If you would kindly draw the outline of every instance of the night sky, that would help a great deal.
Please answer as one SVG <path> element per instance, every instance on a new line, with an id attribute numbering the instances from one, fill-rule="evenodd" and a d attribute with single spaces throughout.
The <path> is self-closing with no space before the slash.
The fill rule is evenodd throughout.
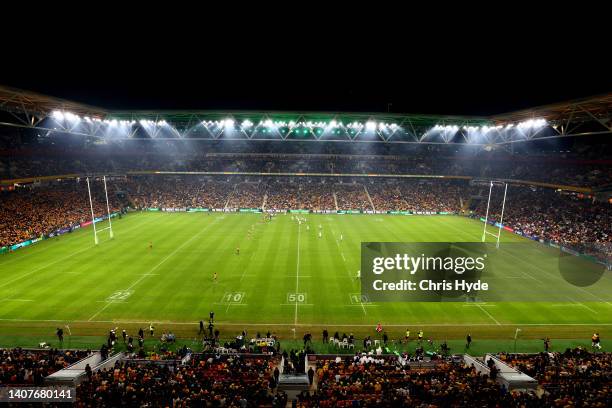
<path id="1" fill-rule="evenodd" d="M 131 52 L 83 56 L 65 52 L 51 60 L 44 58 L 30 62 L 20 61 L 0 67 L 0 84 L 73 100 L 109 109 L 160 109 L 280 110 L 383 112 L 469 115 L 489 115 L 577 98 L 612 92 L 612 76 L 606 63 L 588 62 L 568 56 L 561 61 L 535 47 L 535 53 L 507 54 L 498 50 L 490 54 L 438 51 L 427 54 L 410 54 L 384 50 L 368 51 L 367 47 L 339 52 L 297 48 L 287 51 L 254 47 L 242 49 L 234 47 L 225 52 L 172 50 L 155 53 Z"/>

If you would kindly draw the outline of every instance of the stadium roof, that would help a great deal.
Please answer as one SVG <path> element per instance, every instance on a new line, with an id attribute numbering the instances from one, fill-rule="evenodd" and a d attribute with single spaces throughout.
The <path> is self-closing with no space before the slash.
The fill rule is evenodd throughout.
<path id="1" fill-rule="evenodd" d="M 386 113 L 248 111 L 221 111 L 199 110 L 175 111 L 126 111 L 110 110 L 18 89 L 0 86 L 0 125 L 35 129 L 48 133 L 69 133 L 91 137 L 116 140 L 129 139 L 157 140 L 161 139 L 190 140 L 198 139 L 241 140 L 332 141 L 401 143 L 467 143 L 479 145 L 505 144 L 540 139 L 612 133 L 612 93 L 485 117 Z"/>

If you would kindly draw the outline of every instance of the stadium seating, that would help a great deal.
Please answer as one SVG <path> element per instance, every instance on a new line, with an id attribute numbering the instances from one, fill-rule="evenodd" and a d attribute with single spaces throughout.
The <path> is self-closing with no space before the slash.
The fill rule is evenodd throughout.
<path id="1" fill-rule="evenodd" d="M 593 354 L 580 350 L 569 350 L 560 355 L 545 358 L 541 355 L 507 356 L 508 360 L 522 367 L 546 358 L 547 364 L 539 365 L 545 371 L 529 370 L 537 374 L 541 385 L 536 391 L 519 391 L 509 392 L 488 376 L 478 374 L 474 367 L 450 361 L 440 361 L 429 368 L 410 367 L 411 362 L 402 364 L 394 358 L 382 359 L 358 356 L 341 359 L 323 359 L 317 361 L 317 390 L 312 393 L 303 393 L 299 396 L 303 407 L 351 407 L 355 405 L 369 407 L 426 406 L 596 406 L 609 406 L 612 375 L 611 353 Z"/>
<path id="2" fill-rule="evenodd" d="M 45 377 L 68 366 L 85 357 L 89 354 L 89 351 L 77 350 L 59 350 L 55 349 L 41 350 L 28 350 L 17 348 L 15 349 L 0 349 L 0 386 L 9 385 L 42 385 Z"/>
<path id="3" fill-rule="evenodd" d="M 93 373 L 91 377 L 79 385 L 77 392 L 78 399 L 77 406 L 131 406 L 145 401 L 153 407 L 180 406 L 245 406 L 284 406 L 286 402 L 282 395 L 273 395 L 272 390 L 275 386 L 272 373 L 272 362 L 268 357 L 246 358 L 235 356 L 205 356 L 199 355 L 192 358 L 187 365 L 154 364 L 148 363 L 142 364 L 126 362 L 117 362 L 113 368 Z"/>

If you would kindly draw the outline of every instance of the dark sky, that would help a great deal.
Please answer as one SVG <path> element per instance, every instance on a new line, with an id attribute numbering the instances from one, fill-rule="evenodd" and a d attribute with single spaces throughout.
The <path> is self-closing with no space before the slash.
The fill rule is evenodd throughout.
<path id="1" fill-rule="evenodd" d="M 595 75 L 564 79 L 560 84 L 556 77 L 547 77 L 544 73 L 532 71 L 529 78 L 515 73 L 482 70 L 446 72 L 432 67 L 430 71 L 378 67 L 355 69 L 345 66 L 289 67 L 282 69 L 275 67 L 246 68 L 232 67 L 203 67 L 196 69 L 160 72 L 141 66 L 136 68 L 108 70 L 91 74 L 66 70 L 59 75 L 49 75 L 42 73 L 24 78 L 17 76 L 3 80 L 3 84 L 112 109 L 227 109 L 345 111 L 386 111 L 388 102 L 392 112 L 487 115 L 612 91 L 609 79 Z"/>
<path id="2" fill-rule="evenodd" d="M 414 38 L 405 33 L 386 32 L 374 42 L 348 34 L 333 37 L 328 33 L 316 38 L 310 35 L 281 44 L 282 32 L 273 32 L 269 38 L 253 38 L 255 33 L 241 34 L 239 44 L 218 33 L 199 44 L 162 43 L 145 36 L 120 42 L 117 48 L 109 37 L 109 45 L 98 43 L 90 46 L 50 47 L 50 52 L 30 60 L 13 57 L 10 64 L 0 64 L 0 84 L 16 87 L 112 109 L 232 109 L 385 112 L 391 102 L 391 112 L 474 115 L 488 115 L 603 93 L 612 92 L 612 75 L 602 53 L 580 49 L 577 55 L 555 35 L 540 43 L 530 37 L 530 43 L 496 42 L 492 45 L 475 44 L 486 35 L 481 30 L 463 43 L 453 35 L 434 45 L 417 48 Z"/>

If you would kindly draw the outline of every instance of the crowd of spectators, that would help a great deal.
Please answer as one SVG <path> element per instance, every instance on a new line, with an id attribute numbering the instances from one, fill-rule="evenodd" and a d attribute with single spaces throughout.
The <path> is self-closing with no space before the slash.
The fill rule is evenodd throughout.
<path id="1" fill-rule="evenodd" d="M 265 187 L 260 180 L 259 182 L 246 182 L 237 184 L 230 194 L 230 198 L 226 207 L 233 209 L 246 208 L 262 208 L 265 194 Z"/>
<path id="2" fill-rule="evenodd" d="M 577 347 L 563 352 L 532 354 L 499 354 L 499 359 L 539 381 L 536 389 L 509 391 L 497 380 L 497 369 L 488 374 L 480 373 L 472 366 L 452 358 L 435 359 L 423 364 L 404 355 L 380 356 L 362 353 L 334 358 L 319 357 L 310 371 L 303 352 L 283 353 L 285 373 L 307 373 L 311 384 L 310 390 L 300 393 L 296 405 L 300 407 L 326 407 L 477 406 L 542 407 L 583 406 L 602 407 L 609 406 L 612 383 L 612 353 L 592 353 Z M 76 407 L 111 406 L 189 407 L 193 406 L 286 407 L 288 395 L 278 390 L 280 359 L 274 356 L 226 354 L 192 354 L 168 353 L 168 358 L 128 359 L 119 360 L 112 367 L 95 371 L 86 368 L 86 377 L 77 387 Z M 86 357 L 90 351 L 0 349 L 0 385 L 42 385 L 45 377 Z"/>
<path id="3" fill-rule="evenodd" d="M 279 182 L 275 180 L 269 183 L 267 187 L 267 191 L 266 208 L 270 210 L 279 210 L 298 209 L 305 208 L 303 203 L 304 201 L 305 190 L 307 187 L 298 182 Z"/>
<path id="4" fill-rule="evenodd" d="M 381 180 L 382 181 L 368 183 L 367 188 L 373 204 L 376 210 L 381 211 L 408 211 L 409 204 L 400 190 L 399 185 L 400 184 L 393 181 L 389 181 Z"/>
<path id="5" fill-rule="evenodd" d="M 463 180 L 456 181 L 438 180 L 388 179 L 384 181 L 371 182 L 365 185 L 376 210 L 381 211 L 439 212 L 458 213 L 462 208 L 462 199 L 467 198 L 468 190 L 468 184 Z"/>
<path id="6" fill-rule="evenodd" d="M 120 187 L 128 194 L 133 206 L 137 208 L 223 208 L 229 197 L 233 186 L 221 180 L 212 180 L 208 178 L 203 179 L 190 177 L 167 176 L 162 179 L 149 177 L 130 178 L 128 183 Z"/>
<path id="7" fill-rule="evenodd" d="M 274 364 L 270 358 L 247 358 L 239 356 L 218 356 L 194 355 L 186 365 L 170 364 L 118 362 L 111 368 L 92 373 L 77 389 L 77 407 L 101 406 L 141 406 L 145 403 L 151 407 L 257 407 L 261 406 L 284 407 L 286 403 L 286 395 L 272 393 L 276 386 L 273 371 Z"/>
<path id="8" fill-rule="evenodd" d="M 346 184 L 336 184 L 334 187 L 334 192 L 336 196 L 337 204 L 339 210 L 355 210 L 370 211 L 374 210 L 370 202 L 365 189 L 363 185 L 359 184 Z"/>
<path id="9" fill-rule="evenodd" d="M 0 386 L 13 385 L 42 385 L 45 377 L 70 365 L 86 357 L 91 352 L 87 351 L 78 351 L 51 349 L 43 350 L 26 350 L 19 348 L 14 349 L 0 349 Z"/>
<path id="10" fill-rule="evenodd" d="M 299 407 L 351 407 L 356 405 L 365 407 L 438 406 L 507 406 L 511 407 L 532 406 L 544 407 L 559 406 L 609 406 L 612 375 L 611 363 L 612 353 L 591 354 L 581 350 L 569 350 L 562 354 L 541 356 L 507 356 L 507 360 L 533 375 L 540 383 L 538 389 L 529 391 L 523 390 L 511 392 L 495 381 L 498 372 L 492 371 L 490 375 L 479 374 L 473 366 L 449 360 L 440 360 L 429 368 L 410 367 L 411 362 L 397 358 L 383 358 L 361 355 L 343 358 L 317 360 L 317 391 L 301 393 Z"/>
<path id="11" fill-rule="evenodd" d="M 306 209 L 315 211 L 330 210 L 335 210 L 336 208 L 334 200 L 332 187 L 329 182 L 324 183 L 313 181 L 302 186 L 302 200 L 301 205 L 302 209 Z"/>
<path id="12" fill-rule="evenodd" d="M 528 354 L 503 354 L 499 356 L 501 360 L 518 369 L 524 373 L 538 380 L 539 383 L 549 395 L 548 399 L 554 401 L 556 405 L 589 406 L 609 406 L 611 401 L 612 383 L 612 353 L 591 353 L 581 348 L 569 349 L 562 353 L 556 352 L 552 353 Z"/>
<path id="13" fill-rule="evenodd" d="M 84 180 L 77 182 L 73 181 L 44 187 L 38 187 L 24 188 L 11 192 L 0 194 L 0 247 L 14 244 L 53 233 L 59 229 L 71 227 L 87 221 L 91 221 L 91 213 L 86 184 Z M 107 210 L 103 187 L 97 182 L 93 185 L 92 198 L 94 213 L 97 217 L 107 214 Z M 115 194 L 109 194 L 109 199 L 111 212 L 120 210 L 120 205 Z"/>

